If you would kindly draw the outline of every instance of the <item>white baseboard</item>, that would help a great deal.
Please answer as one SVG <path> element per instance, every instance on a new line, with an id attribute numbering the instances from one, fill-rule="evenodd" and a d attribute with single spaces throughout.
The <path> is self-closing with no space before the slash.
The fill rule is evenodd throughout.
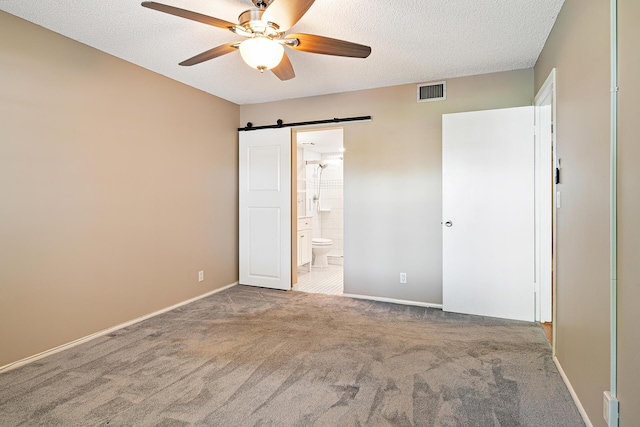
<path id="1" fill-rule="evenodd" d="M 238 281 L 190 299 L 159 310 L 95 333 L 86 336 L 73 341 L 42 352 L 0 367 L 0 373 L 6 372 L 33 362 L 53 354 L 66 350 L 94 339 L 140 322 L 172 310 L 179 307 L 196 301 L 237 285 Z"/>
<path id="2" fill-rule="evenodd" d="M 594 427 L 590 420 L 576 393 L 571 384 L 569 380 L 561 366 L 559 360 L 554 355 L 553 360 L 564 382 L 567 387 L 574 402 L 587 427 Z"/>
<path id="3" fill-rule="evenodd" d="M 343 293 L 343 296 L 351 298 L 369 300 L 399 304 L 415 306 L 434 308 L 442 309 L 442 304 L 438 304 L 419 302 L 416 301 L 402 300 L 390 298 L 380 297 Z"/>

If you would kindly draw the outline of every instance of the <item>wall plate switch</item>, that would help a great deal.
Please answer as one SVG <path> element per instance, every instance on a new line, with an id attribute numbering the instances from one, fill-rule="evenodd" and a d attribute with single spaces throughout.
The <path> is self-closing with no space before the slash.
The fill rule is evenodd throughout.
<path id="1" fill-rule="evenodd" d="M 400 275 L 400 283 L 407 283 L 407 274 L 403 272 L 401 272 Z"/>
<path id="2" fill-rule="evenodd" d="M 199 271 L 198 274 L 198 281 L 200 282 L 204 281 L 204 271 Z"/>
<path id="3" fill-rule="evenodd" d="M 617 398 L 613 397 L 609 391 L 604 392 L 603 405 L 603 416 L 606 422 L 609 427 L 618 427 L 618 414 L 619 402 Z"/>

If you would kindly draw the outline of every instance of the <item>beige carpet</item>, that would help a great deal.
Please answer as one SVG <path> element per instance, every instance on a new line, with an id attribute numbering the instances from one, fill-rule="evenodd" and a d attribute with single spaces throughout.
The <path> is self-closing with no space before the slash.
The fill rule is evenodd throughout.
<path id="1" fill-rule="evenodd" d="M 380 303 L 337 297 L 238 286 L 72 349 L 0 375 L 0 426 L 31 425 L 288 426 L 562 426 L 567 427 L 584 425 L 552 361 L 550 347 L 538 324 L 443 313 L 439 310 Z"/>

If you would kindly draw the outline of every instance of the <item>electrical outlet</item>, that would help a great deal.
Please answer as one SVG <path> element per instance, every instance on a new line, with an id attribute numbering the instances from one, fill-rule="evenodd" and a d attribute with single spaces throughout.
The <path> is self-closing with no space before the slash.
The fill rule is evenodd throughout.
<path id="1" fill-rule="evenodd" d="M 198 281 L 200 282 L 204 281 L 204 271 L 199 271 L 198 274 Z"/>
<path id="2" fill-rule="evenodd" d="M 616 397 L 613 397 L 609 391 L 604 392 L 603 405 L 603 416 L 606 422 L 609 427 L 618 427 L 618 406 L 619 402 Z"/>
<path id="3" fill-rule="evenodd" d="M 403 272 L 401 272 L 400 275 L 400 283 L 404 283 L 403 284 L 407 283 L 407 274 Z"/>

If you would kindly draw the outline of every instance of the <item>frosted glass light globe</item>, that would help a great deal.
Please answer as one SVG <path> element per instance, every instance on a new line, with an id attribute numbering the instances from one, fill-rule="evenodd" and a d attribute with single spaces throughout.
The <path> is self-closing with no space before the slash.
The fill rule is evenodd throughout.
<path id="1" fill-rule="evenodd" d="M 240 44 L 239 49 L 243 60 L 250 66 L 261 71 L 268 70 L 277 66 L 282 59 L 285 50 L 281 44 L 266 37 L 258 36 L 244 41 Z"/>

